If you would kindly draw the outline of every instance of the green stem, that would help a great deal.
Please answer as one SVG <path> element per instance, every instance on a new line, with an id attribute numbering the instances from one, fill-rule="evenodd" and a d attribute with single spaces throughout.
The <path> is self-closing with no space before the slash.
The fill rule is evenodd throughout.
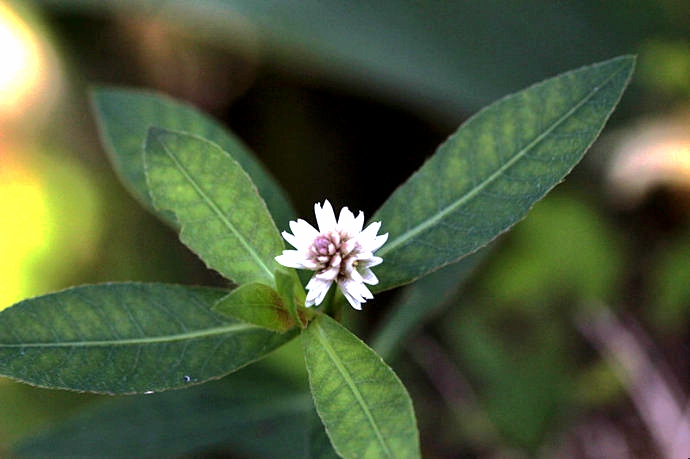
<path id="1" fill-rule="evenodd" d="M 342 295 L 336 285 L 332 285 L 323 302 L 321 306 L 321 311 L 325 314 L 330 316 L 337 320 L 339 320 L 341 305 L 339 301 L 337 301 L 338 294 Z"/>

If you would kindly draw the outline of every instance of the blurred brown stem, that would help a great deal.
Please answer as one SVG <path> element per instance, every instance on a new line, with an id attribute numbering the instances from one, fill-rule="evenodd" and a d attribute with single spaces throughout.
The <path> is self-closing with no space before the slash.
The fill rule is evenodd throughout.
<path id="1" fill-rule="evenodd" d="M 663 456 L 668 458 L 687 457 L 690 452 L 690 412 L 686 407 L 686 398 L 678 388 L 670 372 L 664 370 L 662 361 L 653 362 L 648 355 L 653 346 L 651 340 L 637 327 L 626 325 L 613 314 L 608 307 L 601 306 L 596 313 L 581 317 L 576 320 L 577 328 L 592 344 L 617 370 L 622 381 L 643 421 L 646 425 Z"/>

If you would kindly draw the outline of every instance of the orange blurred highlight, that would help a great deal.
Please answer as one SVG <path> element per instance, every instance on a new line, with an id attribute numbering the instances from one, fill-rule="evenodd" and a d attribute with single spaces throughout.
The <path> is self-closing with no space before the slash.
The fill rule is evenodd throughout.
<path id="1" fill-rule="evenodd" d="M 0 122 L 21 120 L 26 121 L 32 120 L 36 113 L 28 114 L 34 111 L 46 112 L 57 96 L 59 81 L 56 63 L 47 44 L 42 41 L 37 33 L 14 11 L 6 3 L 0 1 Z"/>
<path id="2" fill-rule="evenodd" d="M 650 191 L 659 186 L 672 186 L 690 190 L 690 119 L 690 113 L 682 113 L 673 116 L 644 121 L 635 128 L 624 134 L 616 149 L 614 157 L 609 167 L 608 177 L 612 190 L 619 200 L 634 205 Z"/>

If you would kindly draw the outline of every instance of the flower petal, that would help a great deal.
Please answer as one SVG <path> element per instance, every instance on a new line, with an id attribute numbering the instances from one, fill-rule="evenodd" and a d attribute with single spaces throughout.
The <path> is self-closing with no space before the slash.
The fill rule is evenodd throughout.
<path id="1" fill-rule="evenodd" d="M 364 268 L 359 274 L 361 275 L 362 279 L 363 282 L 367 284 L 374 285 L 378 284 L 379 280 L 373 272 L 373 271 L 368 268 Z"/>
<path id="2" fill-rule="evenodd" d="M 283 238 L 291 245 L 296 249 L 300 249 L 302 245 L 297 237 L 292 234 L 288 233 L 287 231 L 283 231 L 282 234 Z"/>
<path id="3" fill-rule="evenodd" d="M 380 257 L 374 256 L 372 256 L 362 260 L 357 264 L 362 268 L 368 268 L 376 266 L 382 263 L 383 259 Z"/>
<path id="4" fill-rule="evenodd" d="M 341 246 L 341 252 L 345 254 L 350 254 L 357 246 L 358 242 L 355 238 L 351 238 L 344 242 Z"/>
<path id="5" fill-rule="evenodd" d="M 274 258 L 280 264 L 287 267 L 302 269 L 314 269 L 318 267 L 313 261 L 309 259 L 304 257 L 299 251 L 295 250 L 284 250 L 282 254 Z"/>
<path id="6" fill-rule="evenodd" d="M 366 301 L 356 290 L 354 287 L 355 284 L 351 282 L 341 282 L 337 284 L 345 297 L 352 307 L 358 310 L 361 310 L 361 304 Z"/>
<path id="7" fill-rule="evenodd" d="M 312 240 L 318 236 L 319 232 L 309 223 L 302 219 L 298 219 L 297 221 L 290 221 L 290 227 L 295 237 L 303 244 L 310 244 Z"/>
<path id="8" fill-rule="evenodd" d="M 377 234 L 381 227 L 381 222 L 373 222 L 363 230 L 364 214 L 360 211 L 356 217 L 347 207 L 341 208 L 337 221 L 332 206 L 328 200 L 324 200 L 323 204 L 315 203 L 314 210 L 318 229 L 302 219 L 290 222 L 291 233 L 283 231 L 283 239 L 297 250 L 286 250 L 274 259 L 282 265 L 294 268 L 309 269 L 316 272 L 306 286 L 307 292 L 305 303 L 307 307 L 319 304 L 323 302 L 333 282 L 337 282 L 340 289 L 353 308 L 360 310 L 364 302 L 374 297 L 365 284 L 374 285 L 380 281 L 370 268 L 382 263 L 383 259 L 373 254 L 387 241 L 388 233 L 381 235 Z"/>
<path id="9" fill-rule="evenodd" d="M 348 207 L 343 207 L 340 212 L 337 224 L 338 224 L 338 229 L 349 234 L 353 225 L 354 219 L 354 214 L 350 211 Z"/>
<path id="10" fill-rule="evenodd" d="M 353 296 L 348 293 L 347 291 L 343 291 L 344 296 L 352 307 L 357 310 L 361 310 L 362 308 L 361 303 L 364 301 L 359 300 Z"/>
<path id="11" fill-rule="evenodd" d="M 373 222 L 363 231 L 359 234 L 358 239 L 361 246 L 365 249 L 369 251 L 374 252 L 380 248 L 386 241 L 388 237 L 388 233 L 381 235 L 377 236 L 377 233 L 381 226 L 381 222 Z"/>
<path id="12" fill-rule="evenodd" d="M 362 230 L 364 222 L 364 214 L 361 210 L 355 219 L 354 219 L 353 223 L 352 234 L 356 235 L 362 232 Z"/>
<path id="13" fill-rule="evenodd" d="M 334 280 L 338 275 L 339 271 L 339 267 L 332 267 L 327 270 L 323 271 L 322 271 L 314 275 L 319 279 L 326 280 L 330 282 Z"/>
<path id="14" fill-rule="evenodd" d="M 365 241 L 370 241 L 375 238 L 377 233 L 381 226 L 381 222 L 371 222 L 364 230 L 359 233 L 359 239 Z"/>
<path id="15" fill-rule="evenodd" d="M 360 273 L 355 269 L 350 270 L 348 273 L 350 277 L 353 281 L 358 283 L 362 283 L 364 280 Z"/>
<path id="16" fill-rule="evenodd" d="M 325 200 L 322 208 L 317 202 L 314 206 L 314 210 L 318 226 L 319 232 L 323 234 L 331 231 L 335 230 L 337 225 L 334 212 L 332 207 L 329 201 Z"/>
<path id="17" fill-rule="evenodd" d="M 372 299 L 373 295 L 366 286 L 362 283 L 356 282 L 350 279 L 346 279 L 337 283 L 343 293 L 349 295 L 354 299 L 361 303 L 365 302 L 367 298 L 368 299 Z"/>
<path id="18" fill-rule="evenodd" d="M 333 281 L 328 281 L 320 279 L 313 275 L 306 287 L 308 291 L 305 302 L 305 306 L 309 307 L 313 305 L 319 305 L 324 299 Z"/>
<path id="19" fill-rule="evenodd" d="M 373 242 L 369 247 L 369 249 L 373 252 L 374 252 L 380 248 L 387 240 L 389 235 L 389 233 L 385 233 L 376 237 Z"/>

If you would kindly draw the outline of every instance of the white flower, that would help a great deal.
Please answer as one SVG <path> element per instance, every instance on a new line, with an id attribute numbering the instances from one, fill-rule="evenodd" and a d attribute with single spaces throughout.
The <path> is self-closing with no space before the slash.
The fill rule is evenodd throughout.
<path id="1" fill-rule="evenodd" d="M 337 284 L 352 307 L 361 311 L 361 304 L 374 297 L 365 284 L 375 285 L 379 281 L 370 268 L 381 263 L 383 259 L 372 254 L 386 242 L 388 234 L 376 235 L 382 223 L 376 221 L 363 230 L 364 216 L 361 210 L 357 217 L 346 207 L 342 208 L 337 222 L 331 204 L 326 200 L 322 207 L 318 202 L 314 206 L 318 230 L 304 220 L 290 221 L 290 227 L 293 234 L 283 231 L 283 238 L 297 250 L 284 250 L 282 255 L 275 257 L 276 261 L 283 266 L 316 271 L 307 285 L 306 306 L 319 305 L 324 299 L 332 283 Z"/>

